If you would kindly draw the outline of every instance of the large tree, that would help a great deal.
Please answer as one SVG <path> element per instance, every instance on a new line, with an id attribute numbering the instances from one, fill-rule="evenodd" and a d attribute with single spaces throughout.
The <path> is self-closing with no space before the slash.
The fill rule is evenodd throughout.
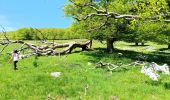
<path id="1" fill-rule="evenodd" d="M 121 37 L 122 33 L 128 33 L 128 27 L 134 23 L 134 22 L 138 21 L 142 22 L 153 21 L 157 22 L 158 21 L 170 21 L 165 18 L 168 18 L 168 5 L 166 1 L 167 0 L 69 0 L 71 3 L 65 6 L 65 11 L 67 16 L 71 16 L 75 19 L 75 23 L 80 25 L 82 29 L 87 30 L 94 37 L 100 40 L 102 39 L 107 41 L 107 50 L 110 52 L 114 51 L 113 50 L 113 42 L 114 42 L 116 38 Z"/>
<path id="2" fill-rule="evenodd" d="M 156 42 L 157 35 L 159 35 L 158 33 L 163 29 L 161 29 L 162 27 L 160 26 L 164 25 L 163 23 L 159 22 L 160 23 L 156 22 L 143 22 L 137 21 L 139 22 L 132 23 L 134 24 L 130 26 L 129 29 L 129 33 L 124 35 L 125 36 L 122 36 L 124 41 L 129 42 L 135 43 L 136 46 L 139 45 L 140 42 L 142 46 L 143 45 L 148 41 L 152 41 Z"/>
<path id="3" fill-rule="evenodd" d="M 157 37 L 153 40 L 156 42 L 160 44 L 164 44 L 168 45 L 168 49 L 170 49 L 170 24 L 166 24 L 168 23 L 164 24 L 160 24 L 160 27 L 157 29 L 159 29 L 155 35 L 157 35 L 154 37 Z"/>

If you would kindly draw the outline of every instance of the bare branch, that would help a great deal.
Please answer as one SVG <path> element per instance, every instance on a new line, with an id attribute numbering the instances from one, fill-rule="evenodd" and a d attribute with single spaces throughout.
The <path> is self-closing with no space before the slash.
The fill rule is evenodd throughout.
<path id="1" fill-rule="evenodd" d="M 78 15 L 76 15 L 72 17 L 78 21 L 86 20 L 88 19 L 96 16 L 101 17 L 105 16 L 106 17 L 117 19 L 123 19 L 130 20 L 137 19 L 141 19 L 142 17 L 138 15 L 124 14 L 120 14 L 116 12 L 109 12 L 107 8 L 107 0 L 105 3 L 104 10 L 98 9 L 101 8 L 97 6 L 99 5 L 91 4 L 86 3 L 88 4 L 78 4 L 74 3 L 74 1 L 71 2 L 76 6 L 81 8 L 85 8 L 87 7 L 92 9 L 96 12 L 92 12 L 86 15 L 76 16 Z M 156 15 L 158 16 L 154 16 L 147 19 L 151 20 L 160 21 L 166 22 L 170 22 L 170 21 L 169 19 L 161 20 L 156 19 L 161 15 Z M 167 16 L 166 14 L 165 16 Z"/>
<path id="2" fill-rule="evenodd" d="M 0 52 L 0 56 L 2 53 L 8 45 L 7 43 L 2 49 Z"/>
<path id="3" fill-rule="evenodd" d="M 96 68 L 107 68 L 107 70 L 112 71 L 116 69 L 122 67 L 114 64 L 101 62 L 99 62 L 96 64 Z"/>
<path id="4" fill-rule="evenodd" d="M 47 39 L 44 35 L 39 29 L 35 28 L 34 29 L 42 35 L 43 41 L 46 41 Z"/>
<path id="5" fill-rule="evenodd" d="M 2 29 L 2 31 L 4 35 L 4 36 L 9 43 L 9 40 L 6 34 L 6 32 L 5 28 L 1 25 L 0 25 Z"/>

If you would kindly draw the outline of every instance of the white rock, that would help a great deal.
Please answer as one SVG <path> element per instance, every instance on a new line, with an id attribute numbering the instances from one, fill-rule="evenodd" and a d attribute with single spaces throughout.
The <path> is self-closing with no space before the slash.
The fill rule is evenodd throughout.
<path id="1" fill-rule="evenodd" d="M 157 81 L 158 81 L 159 76 L 160 77 L 157 73 L 159 71 L 163 73 L 164 74 L 168 74 L 169 76 L 169 68 L 167 64 L 165 64 L 161 66 L 160 66 L 154 62 L 152 62 L 150 66 L 143 66 L 141 70 L 141 73 L 143 73 L 151 78 L 152 80 Z"/>
<path id="2" fill-rule="evenodd" d="M 53 72 L 52 71 L 51 76 L 55 77 L 59 77 L 61 74 L 61 72 Z"/>
<path id="3" fill-rule="evenodd" d="M 169 68 L 167 64 L 165 64 L 161 66 L 157 66 L 157 71 L 161 71 L 164 75 L 165 74 L 169 75 Z"/>
<path id="4" fill-rule="evenodd" d="M 152 67 L 143 66 L 141 70 L 141 73 L 143 73 L 151 78 L 152 80 L 157 81 L 158 81 L 159 76 Z"/>
<path id="5" fill-rule="evenodd" d="M 169 76 L 169 68 L 167 64 L 165 64 L 161 66 L 157 64 L 154 62 L 153 61 L 151 67 L 152 67 L 156 70 L 154 71 L 159 71 L 163 73 L 164 74 L 168 74 Z"/>
<path id="6" fill-rule="evenodd" d="M 156 73 L 151 72 L 149 73 L 148 74 L 148 75 L 152 80 L 157 81 L 158 81 L 158 79 L 160 76 Z"/>

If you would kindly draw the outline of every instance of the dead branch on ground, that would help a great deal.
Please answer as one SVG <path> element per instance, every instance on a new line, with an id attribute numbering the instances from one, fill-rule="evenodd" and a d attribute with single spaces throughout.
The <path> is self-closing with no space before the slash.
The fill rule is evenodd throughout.
<path id="1" fill-rule="evenodd" d="M 27 41 L 19 40 L 17 40 L 13 41 L 8 38 L 6 32 L 4 28 L 3 29 L 3 34 L 5 38 L 4 40 L 0 41 L 0 45 L 5 45 L 3 49 L 0 52 L 1 53 L 3 52 L 5 48 L 11 44 L 20 44 L 22 45 L 19 50 L 20 51 L 27 50 L 25 49 L 30 49 L 32 52 L 26 55 L 29 55 L 27 56 L 26 57 L 34 55 L 43 56 L 55 56 L 62 55 L 70 53 L 75 49 L 77 48 L 81 48 L 83 50 L 81 51 L 86 50 L 87 50 L 91 44 L 91 41 L 89 40 L 85 42 L 73 42 L 62 44 L 54 43 L 56 42 L 51 43 L 46 41 L 42 42 L 42 45 L 38 46 L 37 45 L 32 43 L 28 43 Z M 59 48 L 63 48 L 63 50 L 59 50 Z"/>
<path id="2" fill-rule="evenodd" d="M 114 64 L 101 62 L 99 62 L 96 64 L 96 68 L 105 68 L 110 71 L 112 71 L 120 67 L 120 66 Z"/>

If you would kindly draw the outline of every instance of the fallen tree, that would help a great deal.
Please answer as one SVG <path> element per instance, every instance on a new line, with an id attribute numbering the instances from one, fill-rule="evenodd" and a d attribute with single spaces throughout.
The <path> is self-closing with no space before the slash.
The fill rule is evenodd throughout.
<path id="1" fill-rule="evenodd" d="M 42 56 L 49 55 L 58 55 L 62 54 L 71 53 L 73 49 L 78 48 L 82 48 L 82 50 L 87 50 L 89 45 L 90 45 L 91 41 L 90 40 L 85 42 L 74 42 L 62 44 L 58 44 L 56 43 L 53 45 L 54 44 L 50 45 L 46 45 L 38 46 L 34 44 L 25 42 L 20 40 L 15 40 L 17 41 L 12 41 L 4 42 L 0 43 L 1 45 L 5 45 L 5 47 L 10 44 L 16 43 L 25 45 L 29 48 L 26 49 L 30 49 L 35 53 Z M 64 50 L 60 51 L 55 50 L 58 48 L 65 48 Z"/>
<path id="2" fill-rule="evenodd" d="M 54 42 L 47 42 L 46 40 L 44 41 L 40 40 L 40 41 L 42 45 L 39 46 L 35 44 L 26 42 L 27 41 L 19 40 L 14 40 L 16 41 L 9 40 L 6 34 L 6 30 L 5 32 L 3 27 L 3 31 L 2 31 L 5 38 L 1 42 L 0 40 L 0 45 L 4 45 L 4 46 L 0 52 L 0 54 L 4 51 L 7 46 L 11 44 L 22 44 L 22 45 L 19 50 L 19 51 L 23 51 L 30 48 L 31 52 L 29 52 L 28 56 L 22 56 L 25 58 L 29 56 L 36 55 L 41 56 L 45 56 L 49 55 L 53 56 L 62 55 L 70 53 L 75 49 L 77 48 L 81 48 L 83 52 L 85 50 L 86 50 L 91 47 L 92 40 L 88 40 L 84 42 L 73 42 L 62 44 L 61 44 Z M 62 48 L 63 48 L 62 51 L 61 48 Z M 60 47 L 60 50 L 57 49 L 59 49 Z"/>

